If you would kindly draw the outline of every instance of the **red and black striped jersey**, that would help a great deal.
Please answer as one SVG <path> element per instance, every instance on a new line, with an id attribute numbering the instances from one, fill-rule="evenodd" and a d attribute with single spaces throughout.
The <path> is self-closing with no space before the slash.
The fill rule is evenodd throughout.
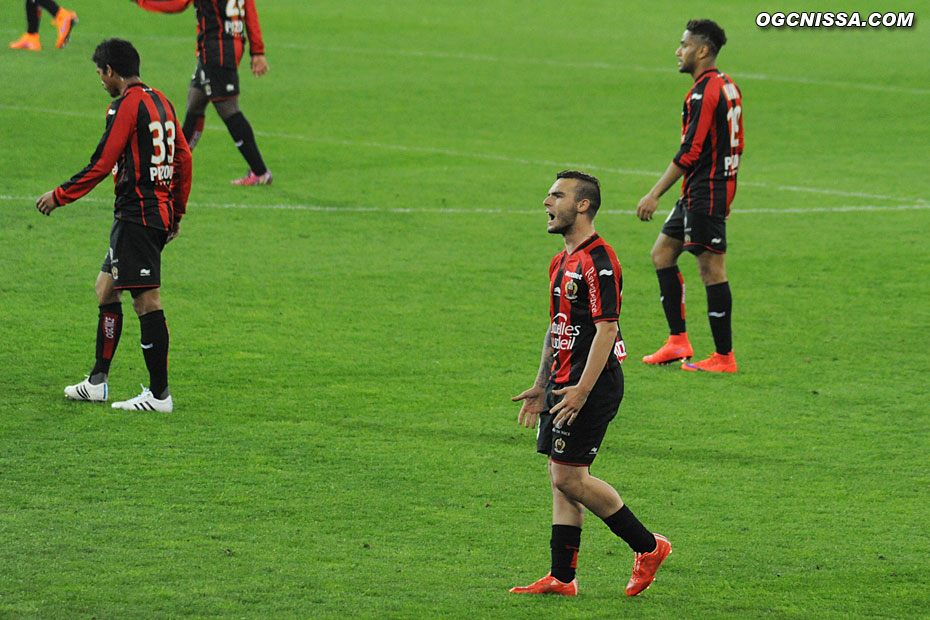
<path id="1" fill-rule="evenodd" d="M 186 9 L 193 3 L 195 7 L 198 26 L 197 51 L 201 63 L 207 66 L 220 66 L 231 69 L 237 68 L 243 53 L 246 38 L 249 44 L 250 55 L 264 55 L 264 48 L 260 26 L 254 0 L 135 0 L 140 7 L 150 11 L 164 13 L 177 13 Z"/>
<path id="2" fill-rule="evenodd" d="M 68 204 L 87 194 L 109 174 L 114 175 L 115 218 L 162 230 L 170 230 L 185 212 L 192 181 L 191 154 L 172 104 L 162 93 L 140 82 L 131 85 L 108 107 L 105 131 L 88 165 L 55 190 L 55 199 L 58 205 Z"/>
<path id="3" fill-rule="evenodd" d="M 613 249 L 595 233 L 571 253 L 564 250 L 554 257 L 550 265 L 550 335 L 554 358 L 549 379 L 557 384 L 577 383 L 581 378 L 596 331 L 595 323 L 603 321 L 618 321 L 622 297 L 622 276 L 621 267 Z M 609 356 L 606 368 L 615 368 L 626 356 L 623 340 L 618 328 L 613 354 Z"/>
<path id="4" fill-rule="evenodd" d="M 674 163 L 685 171 L 682 187 L 683 205 L 690 210 L 715 215 L 728 216 L 736 188 L 737 175 L 744 142 L 740 89 L 728 76 L 711 67 L 699 75 L 685 98 L 682 115 L 682 129 L 681 146 L 674 158 Z"/>

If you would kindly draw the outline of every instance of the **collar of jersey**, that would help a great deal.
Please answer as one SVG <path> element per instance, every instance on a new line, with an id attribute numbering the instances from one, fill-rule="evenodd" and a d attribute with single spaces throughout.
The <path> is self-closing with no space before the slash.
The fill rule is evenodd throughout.
<path id="1" fill-rule="evenodd" d="M 699 81 L 705 74 L 712 72 L 719 72 L 717 68 L 715 66 L 710 68 L 709 68 L 700 74 L 695 78 L 695 82 Z"/>
<path id="2" fill-rule="evenodd" d="M 598 233 L 595 232 L 578 246 L 575 250 L 567 255 L 573 255 L 578 252 L 587 247 L 598 239 L 599 237 Z"/>

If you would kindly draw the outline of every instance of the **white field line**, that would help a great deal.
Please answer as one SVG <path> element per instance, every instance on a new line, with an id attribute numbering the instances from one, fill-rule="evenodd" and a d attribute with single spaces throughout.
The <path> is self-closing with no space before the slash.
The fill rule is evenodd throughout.
<path id="1" fill-rule="evenodd" d="M 358 141 L 312 137 L 290 134 L 255 131 L 256 135 L 267 137 L 319 143 L 335 144 L 354 147 L 363 147 L 410 152 L 418 152 L 458 157 L 482 159 L 537 166 L 578 169 L 627 175 L 646 176 L 658 179 L 662 172 L 600 166 L 595 164 L 526 159 L 492 154 L 467 152 L 431 147 L 422 147 L 398 145 L 367 141 Z M 739 181 L 740 186 L 760 187 L 779 191 L 802 192 L 858 198 L 922 203 L 927 201 L 923 198 L 891 196 L 838 190 L 781 185 L 757 182 Z M 209 127 L 208 129 L 226 131 L 225 127 Z"/>
<path id="2" fill-rule="evenodd" d="M 669 67 L 648 67 L 598 61 L 564 61 L 536 58 L 501 57 L 490 55 L 428 51 L 402 50 L 378 50 L 361 48 L 320 46 L 301 44 L 278 44 L 280 47 L 346 54 L 356 54 L 462 60 L 572 68 L 587 68 L 609 70 L 619 72 L 630 71 L 656 73 L 679 73 L 672 66 L 671 53 Z M 930 94 L 930 89 L 817 79 L 813 78 L 744 73 L 727 73 L 732 77 L 750 80 L 772 81 L 873 91 L 925 95 Z"/>
<path id="3" fill-rule="evenodd" d="M 544 213 L 544 208 L 530 209 L 501 209 L 438 207 L 416 207 L 410 208 L 371 206 L 333 206 L 294 204 L 254 204 L 195 202 L 188 202 L 188 208 L 256 209 L 261 210 L 285 210 L 318 212 L 375 213 L 418 213 L 465 214 L 532 215 L 541 217 Z M 745 214 L 793 214 L 816 213 L 873 212 L 886 212 L 920 210 L 930 210 L 930 203 L 906 205 L 856 205 L 829 207 L 791 208 L 780 209 L 762 208 L 735 209 L 731 216 Z M 37 197 L 0 195 L 0 201 L 22 202 L 24 206 L 33 205 Z M 635 210 L 627 210 L 603 208 L 598 212 L 613 215 L 635 215 Z M 112 204 L 111 198 L 86 197 L 77 202 Z"/>
<path id="4" fill-rule="evenodd" d="M 600 166 L 595 164 L 518 158 L 488 153 L 478 153 L 433 147 L 426 147 L 390 144 L 371 141 L 362 141 L 317 137 L 255 130 L 254 133 L 259 136 L 315 143 L 339 145 L 354 148 L 369 148 L 417 153 L 425 153 L 445 156 L 487 160 L 560 169 L 572 168 L 598 172 L 658 178 L 662 172 Z M 920 197 L 903 197 L 837 190 L 784 185 L 747 181 L 739 181 L 740 186 L 765 188 L 776 191 L 809 193 L 866 199 L 885 200 L 908 203 L 926 203 L 927 199 Z M 33 112 L 44 114 L 60 114 L 88 118 L 101 118 L 91 114 L 23 106 L 15 106 L 0 104 L 0 109 Z M 205 128 L 214 131 L 228 131 L 225 127 L 214 125 Z"/>
<path id="5" fill-rule="evenodd" d="M 619 72 L 627 71 L 657 73 L 679 73 L 672 66 L 666 67 L 649 67 L 599 61 L 564 61 L 540 58 L 526 58 L 455 52 L 380 49 L 311 45 L 300 43 L 275 43 L 276 47 L 314 51 L 337 54 L 350 54 L 460 60 L 495 63 L 531 65 L 570 68 L 586 68 L 608 70 Z M 769 81 L 870 91 L 920 95 L 930 95 L 930 89 L 811 78 L 800 76 L 786 76 L 750 73 L 730 72 L 731 77 L 749 80 Z M 184 43 L 190 43 L 192 37 L 182 36 L 153 36 L 136 37 L 140 39 Z"/>

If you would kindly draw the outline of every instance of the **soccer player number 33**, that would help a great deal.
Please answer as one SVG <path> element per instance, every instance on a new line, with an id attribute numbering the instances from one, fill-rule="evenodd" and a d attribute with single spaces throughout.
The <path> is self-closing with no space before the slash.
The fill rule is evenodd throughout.
<path id="1" fill-rule="evenodd" d="M 162 164 L 166 159 L 169 164 L 173 162 L 174 158 L 174 147 L 176 131 L 175 124 L 171 120 L 163 124 L 157 121 L 152 121 L 148 127 L 152 135 L 154 152 L 151 158 L 151 164 Z"/>
<path id="2" fill-rule="evenodd" d="M 153 153 L 151 157 L 150 181 L 170 182 L 173 176 L 173 168 L 172 164 L 174 160 L 176 128 L 175 123 L 169 120 L 163 124 L 158 121 L 152 121 L 148 126 L 153 142 Z"/>

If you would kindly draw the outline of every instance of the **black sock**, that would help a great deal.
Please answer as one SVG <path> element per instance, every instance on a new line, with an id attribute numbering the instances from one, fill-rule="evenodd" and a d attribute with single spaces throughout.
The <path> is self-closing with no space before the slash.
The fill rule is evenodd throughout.
<path id="1" fill-rule="evenodd" d="M 661 300 L 671 334 L 676 335 L 686 332 L 685 311 L 684 303 L 685 297 L 685 285 L 678 266 L 655 270 L 659 281 Z"/>
<path id="2" fill-rule="evenodd" d="M 121 302 L 99 305 L 96 347 L 96 360 L 95 365 L 91 372 L 90 379 L 91 383 L 96 385 L 104 382 L 109 372 L 111 362 L 117 348 L 121 333 L 123 320 L 122 307 Z"/>
<path id="3" fill-rule="evenodd" d="M 188 112 L 185 117 L 182 128 L 182 131 L 188 143 L 190 150 L 193 150 L 202 135 L 205 119 L 204 114 L 195 115 Z"/>
<path id="4" fill-rule="evenodd" d="M 167 375 L 169 340 L 169 334 L 163 311 L 159 310 L 140 316 L 141 342 L 146 365 L 150 375 L 150 383 L 149 388 L 156 398 L 163 399 L 169 395 Z"/>
<path id="5" fill-rule="evenodd" d="M 49 13 L 51 17 L 55 17 L 60 9 L 61 7 L 53 0 L 36 0 L 36 5 L 46 9 Z"/>
<path id="6" fill-rule="evenodd" d="M 729 285 L 727 281 L 706 287 L 709 321 L 717 353 L 724 355 L 729 354 L 732 350 L 731 314 L 732 310 L 732 297 Z"/>
<path id="7" fill-rule="evenodd" d="M 252 172 L 257 175 L 261 175 L 267 172 L 267 168 L 260 154 L 257 146 L 252 128 L 242 112 L 240 111 L 227 118 L 223 119 L 236 145 L 247 162 Z"/>
<path id="8" fill-rule="evenodd" d="M 38 33 L 40 17 L 40 10 L 38 6 L 31 2 L 27 2 L 26 5 L 27 33 L 32 34 Z"/>
<path id="9" fill-rule="evenodd" d="M 571 582 L 575 577 L 578 553 L 580 545 L 581 533 L 581 528 L 567 525 L 552 525 L 552 536 L 550 540 L 551 556 L 551 575 L 564 583 Z"/>
<path id="10" fill-rule="evenodd" d="M 656 550 L 657 544 L 654 535 L 642 525 L 625 504 L 619 511 L 603 520 L 615 535 L 621 538 L 637 553 L 646 553 Z"/>

